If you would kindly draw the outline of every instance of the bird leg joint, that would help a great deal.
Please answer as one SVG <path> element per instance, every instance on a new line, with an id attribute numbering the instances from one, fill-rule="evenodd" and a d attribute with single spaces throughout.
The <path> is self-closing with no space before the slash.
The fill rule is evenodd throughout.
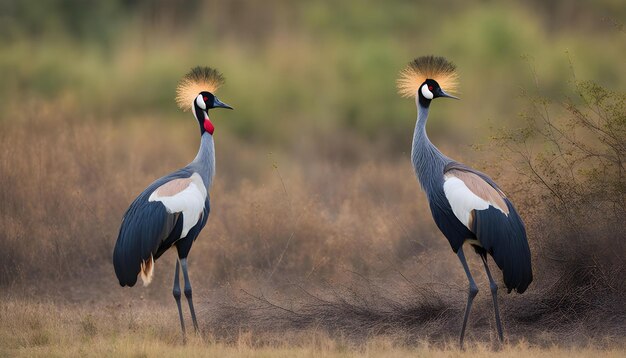
<path id="1" fill-rule="evenodd" d="M 477 295 L 479 291 L 478 287 L 474 284 L 470 284 L 469 289 L 469 295 L 472 299 L 473 298 Z"/>
<path id="2" fill-rule="evenodd" d="M 173 292 L 173 295 L 176 300 L 180 300 L 181 296 L 181 293 L 180 288 L 174 288 L 172 294 Z"/>
<path id="3" fill-rule="evenodd" d="M 192 295 L 192 291 L 191 288 L 186 288 L 184 291 L 185 296 L 187 299 L 191 299 Z"/>
<path id="4" fill-rule="evenodd" d="M 493 295 L 497 294 L 498 289 L 498 285 L 494 282 L 491 282 L 490 284 L 490 288 Z"/>

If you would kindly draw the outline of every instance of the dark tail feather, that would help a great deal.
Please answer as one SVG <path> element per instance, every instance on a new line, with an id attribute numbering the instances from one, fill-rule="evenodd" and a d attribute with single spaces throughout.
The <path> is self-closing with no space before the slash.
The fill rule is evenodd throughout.
<path id="1" fill-rule="evenodd" d="M 121 286 L 127 286 L 131 287 L 135 285 L 140 269 L 140 263 L 135 263 L 136 260 L 129 260 L 129 257 L 137 256 L 130 254 L 124 250 L 124 241 L 120 232 L 120 237 L 118 237 L 113 255 L 113 262 L 116 275 Z"/>
<path id="2" fill-rule="evenodd" d="M 474 231 L 485 250 L 490 253 L 497 265 L 502 270 L 505 284 L 509 292 L 514 290 L 521 294 L 527 289 L 533 279 L 532 271 L 531 256 L 524 225 L 514 208 L 507 199 L 510 214 L 506 217 L 500 210 L 491 207 L 486 210 L 477 211 Z"/>
<path id="3" fill-rule="evenodd" d="M 117 277 L 121 286 L 134 286 L 143 264 L 152 259 L 156 260 L 162 252 L 156 255 L 163 240 L 170 244 L 180 237 L 182 229 L 182 217 L 178 214 L 169 214 L 161 203 L 145 201 L 140 197 L 130 206 L 123 220 L 113 254 L 113 263 Z"/>
<path id="4" fill-rule="evenodd" d="M 526 236 L 511 238 L 511 243 L 509 251 L 509 255 L 499 253 L 494 251 L 493 256 L 498 265 L 503 270 L 504 281 L 509 293 L 514 290 L 521 294 L 528 288 L 533 279 L 530 252 Z M 497 256 L 506 256 L 508 257 L 503 257 L 496 259 Z"/>

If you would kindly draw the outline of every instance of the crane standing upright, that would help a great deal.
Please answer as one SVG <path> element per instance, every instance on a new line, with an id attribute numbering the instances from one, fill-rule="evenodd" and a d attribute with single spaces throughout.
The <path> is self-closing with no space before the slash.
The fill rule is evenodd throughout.
<path id="1" fill-rule="evenodd" d="M 134 286 L 140 273 L 145 286 L 149 284 L 152 278 L 155 260 L 171 247 L 175 246 L 178 253 L 175 269 L 173 295 L 177 305 L 183 337 L 186 335 L 181 305 L 181 293 L 179 279 L 179 271 L 182 266 L 184 282 L 184 293 L 187 299 L 194 328 L 198 332 L 198 326 L 192 299 L 192 290 L 187 268 L 187 258 L 193 243 L 205 225 L 210 211 L 209 191 L 215 172 L 215 157 L 213 137 L 214 127 L 207 112 L 213 108 L 233 109 L 222 102 L 213 94 L 224 81 L 223 76 L 214 69 L 206 67 L 194 67 L 178 84 L 176 101 L 182 110 L 191 110 L 200 126 L 200 147 L 194 160 L 185 167 L 155 181 L 146 188 L 132 203 L 124 215 L 113 255 L 113 262 L 116 274 L 121 286 Z"/>
<path id="2" fill-rule="evenodd" d="M 532 281 L 531 255 L 523 222 L 510 201 L 493 180 L 486 175 L 446 157 L 430 141 L 426 132 L 426 124 L 432 100 L 439 97 L 456 98 L 443 90 L 455 91 L 458 77 L 455 66 L 442 57 L 424 56 L 412 61 L 401 73 L 397 82 L 399 93 L 405 97 L 415 98 L 418 111 L 417 120 L 414 133 L 411 156 L 416 175 L 427 196 L 434 221 L 447 239 L 460 260 L 469 282 L 469 292 L 459 340 L 462 348 L 467 323 L 473 300 L 479 291 L 470 272 L 463 250 L 463 243 L 469 243 L 481 258 L 489 281 L 493 300 L 498 337 L 502 341 L 503 335 L 497 299 L 497 285 L 490 272 L 487 260 L 487 253 L 491 256 L 503 273 L 504 281 L 509 293 L 514 290 L 522 294 Z"/>

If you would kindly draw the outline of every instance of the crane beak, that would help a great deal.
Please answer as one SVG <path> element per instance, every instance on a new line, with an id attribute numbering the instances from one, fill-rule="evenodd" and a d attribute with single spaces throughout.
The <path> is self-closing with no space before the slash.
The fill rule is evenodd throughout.
<path id="1" fill-rule="evenodd" d="M 230 106 L 222 102 L 216 97 L 214 97 L 213 108 L 224 108 L 233 110 L 234 109 Z"/>
<path id="2" fill-rule="evenodd" d="M 460 100 L 458 97 L 447 94 L 443 89 L 439 88 L 437 95 L 437 97 L 445 97 Z"/>

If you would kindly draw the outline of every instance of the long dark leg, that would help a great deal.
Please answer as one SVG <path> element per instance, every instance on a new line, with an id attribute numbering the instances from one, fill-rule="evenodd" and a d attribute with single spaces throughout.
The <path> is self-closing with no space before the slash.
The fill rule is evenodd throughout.
<path id="1" fill-rule="evenodd" d="M 198 326 L 192 299 L 192 289 L 191 284 L 189 278 L 187 267 L 187 260 L 188 259 L 184 258 L 180 260 L 182 268 L 184 280 L 185 287 L 184 289 L 184 293 L 186 297 L 188 302 L 193 323 L 196 334 L 198 331 Z"/>
<path id="2" fill-rule="evenodd" d="M 173 288 L 173 295 L 175 299 L 177 305 L 179 316 L 183 337 L 184 340 L 186 336 L 186 332 L 183 317 L 181 303 L 181 293 L 179 279 L 179 263 L 178 258 L 176 262 L 174 281 Z"/>
<path id="3" fill-rule="evenodd" d="M 490 287 L 492 295 L 495 313 L 496 324 L 499 338 L 500 342 L 504 341 L 503 340 L 503 333 L 501 321 L 499 312 L 499 308 L 497 300 L 497 293 L 498 287 L 493 279 L 488 266 L 486 254 L 482 254 L 481 257 L 490 283 Z"/>
<path id="4" fill-rule="evenodd" d="M 463 348 L 463 344 L 466 326 L 471 309 L 474 298 L 479 291 L 471 274 L 462 248 L 461 246 L 457 254 L 462 264 L 466 274 L 469 282 L 469 286 L 468 299 L 464 315 L 463 323 L 460 335 L 460 347 Z"/>

